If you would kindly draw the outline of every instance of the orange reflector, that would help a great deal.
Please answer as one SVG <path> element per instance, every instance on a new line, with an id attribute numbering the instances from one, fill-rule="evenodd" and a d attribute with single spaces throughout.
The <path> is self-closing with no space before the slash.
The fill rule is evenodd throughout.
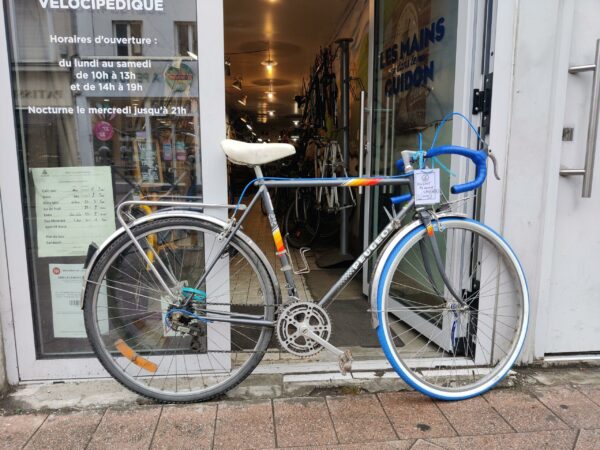
<path id="1" fill-rule="evenodd" d="M 140 356 L 130 347 L 121 339 L 115 342 L 115 346 L 120 353 L 129 360 L 138 366 L 152 373 L 156 372 L 158 368 L 156 364 Z"/>
<path id="2" fill-rule="evenodd" d="M 434 232 L 434 228 L 432 224 L 431 224 L 427 226 L 427 231 L 429 237 L 433 236 Z"/>

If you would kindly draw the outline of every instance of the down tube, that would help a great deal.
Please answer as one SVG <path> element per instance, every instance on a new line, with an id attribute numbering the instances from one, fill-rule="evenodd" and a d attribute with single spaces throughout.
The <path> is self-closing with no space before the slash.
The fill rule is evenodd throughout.
<path id="1" fill-rule="evenodd" d="M 363 266 L 366 261 L 394 234 L 394 231 L 400 227 L 400 223 L 409 211 L 414 205 L 414 199 L 411 199 L 394 218 L 371 243 L 365 250 L 353 263 L 349 268 L 322 298 L 319 302 L 319 306 L 326 308 L 336 297 L 340 292 L 352 279 Z"/>

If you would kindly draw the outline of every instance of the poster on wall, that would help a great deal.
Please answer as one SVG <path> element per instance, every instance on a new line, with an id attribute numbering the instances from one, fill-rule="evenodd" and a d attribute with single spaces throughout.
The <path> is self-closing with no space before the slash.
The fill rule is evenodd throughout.
<path id="1" fill-rule="evenodd" d="M 81 290 L 85 270 L 82 264 L 49 264 L 49 270 L 52 304 L 52 320 L 55 338 L 87 338 L 84 324 L 83 313 L 80 306 Z M 99 305 L 97 309 L 99 315 L 98 319 L 101 332 L 104 333 L 108 331 L 108 309 L 106 292 L 101 289 L 98 299 Z"/>
<path id="2" fill-rule="evenodd" d="M 39 168 L 31 169 L 35 190 L 38 258 L 85 256 L 91 242 L 102 243 L 115 229 L 115 218 L 111 171 L 110 167 L 66 167 L 62 168 Z"/>

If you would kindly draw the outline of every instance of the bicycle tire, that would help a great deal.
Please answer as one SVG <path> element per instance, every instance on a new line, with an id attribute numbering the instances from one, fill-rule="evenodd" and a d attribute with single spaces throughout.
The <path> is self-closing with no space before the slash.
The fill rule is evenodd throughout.
<path id="1" fill-rule="evenodd" d="M 462 400 L 482 394 L 492 388 L 504 378 L 514 364 L 524 344 L 529 317 L 529 298 L 525 275 L 516 255 L 503 238 L 490 228 L 473 220 L 461 218 L 444 218 L 434 224 L 435 234 L 444 259 L 453 261 L 457 267 L 453 272 L 450 264 L 446 266 L 453 289 L 460 294 L 467 305 L 460 309 L 434 265 L 434 271 L 422 262 L 426 259 L 433 261 L 432 247 L 424 247 L 428 233 L 422 224 L 395 245 L 387 259 L 379 264 L 383 267 L 377 290 L 378 337 L 388 360 L 405 382 L 415 389 L 433 398 L 443 400 Z"/>
<path id="2" fill-rule="evenodd" d="M 273 331 L 273 327 L 263 326 L 257 329 L 243 325 L 219 322 L 205 323 L 205 349 L 193 348 L 194 337 L 184 332 L 165 328 L 164 293 L 153 293 L 159 290 L 145 274 L 148 270 L 139 254 L 134 251 L 132 242 L 126 233 L 116 238 L 105 250 L 92 270 L 85 288 L 84 320 L 87 334 L 94 352 L 109 374 L 128 389 L 159 402 L 184 403 L 210 400 L 223 394 L 243 381 L 259 363 L 267 350 Z M 219 253 L 222 263 L 214 267 L 215 276 L 219 276 L 219 270 L 236 268 L 236 274 L 231 275 L 231 280 L 249 280 L 239 289 L 229 283 L 217 284 L 209 273 L 204 304 L 197 307 L 195 314 L 212 303 L 216 309 L 235 311 L 240 308 L 261 311 L 265 320 L 273 320 L 275 313 L 275 288 L 266 268 L 257 254 L 241 237 L 236 235 L 227 249 Z M 179 281 L 186 275 L 201 273 L 202 261 L 209 259 L 222 228 L 216 224 L 196 218 L 171 217 L 158 219 L 141 224 L 131 229 L 140 246 L 150 234 L 161 236 L 157 247 L 168 245 L 163 251 L 170 252 L 162 261 L 176 274 L 176 262 L 180 261 Z M 106 306 L 100 305 L 103 285 L 105 290 Z M 131 322 L 130 327 L 123 327 L 122 322 L 128 318 Z M 202 328 L 202 321 L 195 320 L 195 329 Z M 120 281 L 115 274 L 126 272 Z M 141 280 L 135 287 L 135 277 L 136 273 Z M 120 316 L 124 309 L 130 311 L 128 315 Z M 198 337 L 196 344 L 199 348 L 202 337 Z M 188 325 L 191 329 L 194 321 L 190 320 Z M 195 240 L 190 230 L 197 233 Z M 170 243 L 166 242 L 169 236 L 173 236 Z M 121 341 L 126 344 L 124 353 Z M 173 250 L 173 244 L 181 248 Z"/>
<path id="3" fill-rule="evenodd" d="M 318 235 L 320 226 L 320 213 L 313 201 L 312 197 L 301 195 L 300 198 L 290 204 L 286 213 L 284 223 L 284 228 L 288 242 L 292 247 L 297 248 L 307 247 L 312 244 Z"/>

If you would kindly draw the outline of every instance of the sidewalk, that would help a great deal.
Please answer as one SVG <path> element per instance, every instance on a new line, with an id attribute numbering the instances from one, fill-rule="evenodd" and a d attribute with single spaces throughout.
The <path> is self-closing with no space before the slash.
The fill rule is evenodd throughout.
<path id="1" fill-rule="evenodd" d="M 414 392 L 361 393 L 340 395 L 341 390 L 320 396 L 239 401 L 223 401 L 181 406 L 139 405 L 70 411 L 10 413 L 0 417 L 0 448 L 63 449 L 110 449 L 261 448 L 398 449 L 600 449 L 600 380 L 598 368 L 537 370 L 522 378 L 526 381 L 513 388 L 498 388 L 482 397 L 456 403 L 436 402 Z"/>

